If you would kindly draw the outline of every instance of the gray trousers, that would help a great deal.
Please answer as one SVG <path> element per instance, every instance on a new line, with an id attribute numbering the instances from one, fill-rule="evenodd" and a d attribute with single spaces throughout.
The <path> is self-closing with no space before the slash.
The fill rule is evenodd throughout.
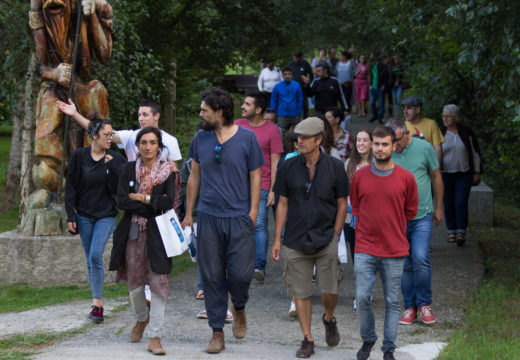
<path id="1" fill-rule="evenodd" d="M 137 321 L 142 322 L 146 321 L 149 311 L 150 313 L 150 322 L 148 327 L 149 331 L 149 336 L 150 338 L 162 336 L 162 328 L 164 320 L 164 316 L 166 300 L 159 296 L 153 292 L 151 292 L 151 301 L 150 312 L 149 310 L 146 303 L 146 299 L 144 289 L 144 285 L 142 285 L 133 290 L 129 291 L 130 298 L 132 307 L 136 317 Z"/>

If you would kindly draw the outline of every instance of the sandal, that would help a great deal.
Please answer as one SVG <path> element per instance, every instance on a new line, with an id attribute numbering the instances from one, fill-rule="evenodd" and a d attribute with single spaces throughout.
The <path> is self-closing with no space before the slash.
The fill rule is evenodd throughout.
<path id="1" fill-rule="evenodd" d="M 202 310 L 198 313 L 197 318 L 200 319 L 206 319 L 208 318 L 207 315 L 205 308 L 204 310 Z"/>
<path id="2" fill-rule="evenodd" d="M 448 240 L 447 238 L 448 243 L 455 243 L 456 241 L 456 235 L 455 233 L 451 233 L 449 234 L 448 235 Z"/>
<path id="3" fill-rule="evenodd" d="M 198 291 L 195 297 L 198 300 L 204 300 L 204 293 L 202 289 L 198 290 Z"/>
<path id="4" fill-rule="evenodd" d="M 233 322 L 233 316 L 232 314 L 228 309 L 226 315 L 225 323 L 229 323 L 228 324 Z M 198 319 L 208 319 L 206 310 L 204 309 L 199 312 L 197 316 Z"/>
<path id="5" fill-rule="evenodd" d="M 462 247 L 465 243 L 465 234 L 463 233 L 457 233 L 457 238 L 456 243 L 457 241 L 457 246 Z"/>

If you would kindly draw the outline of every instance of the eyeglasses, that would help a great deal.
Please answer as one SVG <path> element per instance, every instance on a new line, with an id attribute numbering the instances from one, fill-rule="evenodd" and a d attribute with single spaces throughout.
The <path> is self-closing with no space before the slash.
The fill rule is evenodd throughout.
<path id="1" fill-rule="evenodd" d="M 215 161 L 220 164 L 222 161 L 221 154 L 222 150 L 222 146 L 220 145 L 216 145 L 214 149 L 215 151 Z"/>
<path id="2" fill-rule="evenodd" d="M 115 132 L 110 132 L 112 133 L 103 133 L 99 135 L 101 135 L 107 138 L 113 138 L 115 136 Z"/>
<path id="3" fill-rule="evenodd" d="M 305 183 L 305 197 L 307 200 L 310 196 L 310 191 L 312 186 L 312 182 L 309 180 L 308 179 Z"/>
<path id="4" fill-rule="evenodd" d="M 398 138 L 396 137 L 394 141 L 394 142 L 398 142 L 403 139 L 404 135 L 404 133 L 402 136 Z"/>

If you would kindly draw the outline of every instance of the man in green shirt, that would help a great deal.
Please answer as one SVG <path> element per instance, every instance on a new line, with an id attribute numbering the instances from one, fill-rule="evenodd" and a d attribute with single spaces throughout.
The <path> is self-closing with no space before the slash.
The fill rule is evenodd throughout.
<path id="1" fill-rule="evenodd" d="M 395 163 L 409 171 L 414 175 L 417 184 L 419 200 L 417 216 L 407 223 L 406 235 L 410 244 L 410 253 L 405 258 L 403 274 L 401 284 L 405 310 L 399 322 L 404 325 L 409 325 L 417 319 L 417 309 L 421 313 L 422 323 L 431 324 L 436 322 L 435 316 L 430 306 L 432 302 L 431 271 L 431 266 L 429 253 L 432 229 L 432 223 L 436 226 L 441 222 L 443 214 L 443 195 L 444 189 L 439 165 L 434 149 L 428 142 L 411 136 L 403 119 L 393 118 L 385 125 L 392 128 L 396 133 L 396 149 L 392 158 Z M 435 196 L 435 207 L 433 206 L 431 188 Z"/>

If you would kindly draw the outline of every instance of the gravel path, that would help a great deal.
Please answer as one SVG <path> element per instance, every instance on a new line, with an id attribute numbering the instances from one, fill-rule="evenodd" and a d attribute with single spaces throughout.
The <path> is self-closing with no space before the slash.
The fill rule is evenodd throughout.
<path id="1" fill-rule="evenodd" d="M 203 352 L 211 336 L 211 331 L 205 320 L 197 320 L 196 315 L 204 306 L 203 302 L 194 299 L 197 282 L 196 268 L 189 269 L 172 280 L 172 295 L 167 304 L 164 331 L 161 341 L 167 353 L 166 359 L 205 359 L 218 357 L 222 359 L 281 359 L 294 358 L 302 337 L 298 321 L 292 320 L 288 317 L 289 300 L 282 279 L 282 266 L 269 262 L 265 283 L 253 281 L 250 291 L 250 300 L 247 306 L 248 330 L 246 337 L 240 341 L 233 338 L 230 324 L 225 327 L 226 349 L 219 355 L 209 355 Z M 396 358 L 402 360 L 422 360 L 433 359 L 448 339 L 454 325 L 462 320 L 464 302 L 477 286 L 483 275 L 482 256 L 478 247 L 469 233 L 466 245 L 462 248 L 446 243 L 445 224 L 434 229 L 432 244 L 433 300 L 432 307 L 438 319 L 436 324 L 429 326 L 418 323 L 399 327 Z M 129 333 L 135 321 L 130 307 L 120 306 L 127 303 L 127 299 L 107 300 L 106 318 L 103 324 L 88 326 L 85 333 L 74 335 L 63 341 L 43 349 L 32 358 L 37 359 L 143 359 L 153 357 L 146 351 L 147 339 L 135 344 L 129 342 Z M 314 359 L 354 359 L 361 342 L 356 314 L 352 307 L 354 292 L 352 264 L 344 264 L 345 276 L 340 289 L 339 300 L 335 314 L 341 336 L 340 344 L 334 348 L 328 348 L 325 343 L 323 326 L 320 321 L 323 309 L 320 303 L 319 292 L 315 289 L 312 299 L 313 309 L 312 330 L 316 345 Z M 65 304 L 18 313 L 0 314 L 0 337 L 17 333 L 46 332 L 57 332 L 85 326 L 90 301 Z M 373 302 L 378 336 L 382 337 L 382 323 L 384 308 L 381 285 L 379 278 L 376 283 Z M 380 339 L 372 353 L 372 359 L 382 359 Z M 354 121 L 353 128 L 362 127 L 362 123 Z M 269 222 L 272 231 L 272 217 Z"/>

